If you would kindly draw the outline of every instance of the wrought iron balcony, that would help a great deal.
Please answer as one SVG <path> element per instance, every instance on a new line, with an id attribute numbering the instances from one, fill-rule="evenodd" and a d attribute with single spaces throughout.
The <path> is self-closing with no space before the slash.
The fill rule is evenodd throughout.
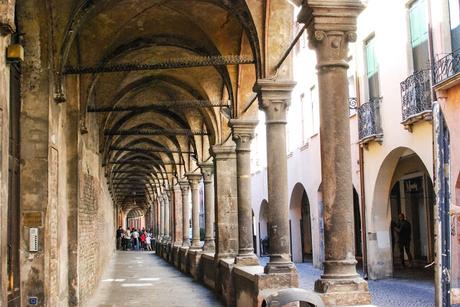
<path id="1" fill-rule="evenodd" d="M 433 71 L 433 86 L 436 86 L 446 81 L 459 74 L 460 70 L 460 49 L 451 53 L 435 62 L 432 69 Z"/>
<path id="2" fill-rule="evenodd" d="M 430 75 L 431 70 L 424 70 L 416 72 L 400 83 L 402 103 L 402 123 L 406 128 L 410 130 L 413 123 L 422 120 L 431 120 L 432 116 L 432 101 Z"/>
<path id="3" fill-rule="evenodd" d="M 374 97 L 367 102 L 358 107 L 358 113 L 359 142 L 363 146 L 372 141 L 376 141 L 381 143 L 383 139 L 383 133 L 381 128 L 380 119 L 380 97 Z"/>

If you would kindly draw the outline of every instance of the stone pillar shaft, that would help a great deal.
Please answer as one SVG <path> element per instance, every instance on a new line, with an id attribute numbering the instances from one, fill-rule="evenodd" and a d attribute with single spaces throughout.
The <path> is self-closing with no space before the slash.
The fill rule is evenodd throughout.
<path id="1" fill-rule="evenodd" d="M 214 229 L 214 224 L 215 218 L 214 207 L 215 199 L 214 192 L 213 179 L 214 163 L 204 163 L 200 165 L 202 171 L 204 186 L 205 213 L 205 240 L 203 248 L 204 252 L 215 252 Z"/>
<path id="2" fill-rule="evenodd" d="M 360 1 L 348 1 L 339 4 L 335 1 L 326 0 L 321 2 L 313 1 L 303 8 L 299 16 L 299 21 L 308 20 L 308 30 L 310 46 L 316 50 L 320 103 L 320 131 L 321 153 L 322 191 L 324 210 L 324 229 L 325 251 L 324 273 L 315 285 L 315 290 L 322 293 L 325 303 L 336 305 L 351 305 L 370 304 L 370 299 L 367 284 L 357 273 L 354 249 L 354 223 L 351 160 L 347 71 L 348 43 L 356 40 L 356 18 L 364 7 Z"/>
<path id="3" fill-rule="evenodd" d="M 235 259 L 235 263 L 241 265 L 259 265 L 258 257 L 254 254 L 252 225 L 253 221 L 252 217 L 251 186 L 250 159 L 250 147 L 258 121 L 256 120 L 232 119 L 229 124 L 232 129 L 233 140 L 236 142 L 237 166 L 237 179 L 238 211 L 238 231 L 239 245 L 238 254 Z"/>
<path id="4" fill-rule="evenodd" d="M 164 203 L 164 208 L 165 216 L 164 221 L 165 227 L 165 235 L 166 239 L 170 239 L 171 232 L 170 231 L 170 204 L 168 194 L 168 192 L 167 192 L 163 195 Z"/>
<path id="5" fill-rule="evenodd" d="M 183 232 L 182 234 L 183 223 L 182 218 L 183 220 L 182 213 L 182 198 L 180 186 L 175 185 L 174 190 L 174 212 L 175 216 L 174 227 L 175 232 L 174 239 L 174 245 L 182 245 L 183 239 Z"/>
<path id="6" fill-rule="evenodd" d="M 201 177 L 201 174 L 188 173 L 190 174 L 186 174 L 187 178 L 188 178 L 191 189 L 192 197 L 192 244 L 191 249 L 201 249 L 200 242 L 200 233 L 199 214 L 200 204 L 199 185 Z"/>
<path id="7" fill-rule="evenodd" d="M 267 144 L 267 165 L 269 166 L 267 171 L 268 181 L 268 208 L 269 230 L 270 261 L 265 268 L 266 273 L 290 272 L 296 269 L 291 260 L 290 251 L 289 213 L 288 198 L 287 175 L 286 136 L 286 117 L 287 109 L 290 103 L 292 89 L 294 88 L 296 82 L 288 81 L 258 80 L 254 90 L 259 93 L 259 107 L 265 112 L 266 118 Z"/>
<path id="8" fill-rule="evenodd" d="M 160 209 L 160 237 L 163 238 L 165 234 L 165 215 L 164 200 L 162 196 L 159 197 Z"/>
<path id="9" fill-rule="evenodd" d="M 237 190 L 235 145 L 216 145 L 212 147 L 212 153 L 214 157 L 215 169 L 215 196 L 216 194 L 215 205 L 216 233 L 216 251 L 215 256 L 216 260 L 224 258 L 232 258 L 236 256 L 238 251 L 237 206 Z"/>
<path id="10" fill-rule="evenodd" d="M 182 246 L 185 247 L 189 247 L 190 245 L 189 232 L 189 221 L 190 217 L 189 210 L 189 191 L 190 187 L 187 181 L 185 180 L 180 182 L 180 185 L 182 193 L 182 200 L 183 230 L 183 239 Z"/>

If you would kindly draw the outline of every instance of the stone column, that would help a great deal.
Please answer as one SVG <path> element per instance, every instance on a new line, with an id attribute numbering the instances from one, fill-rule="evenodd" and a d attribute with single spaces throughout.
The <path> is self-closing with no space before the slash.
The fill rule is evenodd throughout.
<path id="1" fill-rule="evenodd" d="M 189 210 L 189 191 L 190 187 L 188 181 L 184 180 L 179 182 L 182 194 L 182 204 L 183 226 L 183 239 L 182 246 L 185 247 L 190 247 L 189 230 L 189 221 L 190 217 Z"/>
<path id="2" fill-rule="evenodd" d="M 189 173 L 186 175 L 188 179 L 191 188 L 192 196 L 192 242 L 191 249 L 196 250 L 201 249 L 200 242 L 200 236 L 199 213 L 199 207 L 200 203 L 199 194 L 199 185 L 201 178 L 201 174 Z"/>
<path id="3" fill-rule="evenodd" d="M 199 164 L 202 172 L 204 187 L 205 213 L 205 240 L 203 248 L 203 251 L 211 253 L 215 251 L 214 230 L 214 224 L 215 218 L 214 207 L 215 201 L 214 194 L 213 179 L 214 165 L 212 162 Z"/>
<path id="4" fill-rule="evenodd" d="M 160 236 L 160 219 L 159 206 L 159 202 L 157 197 L 156 200 L 154 202 L 154 207 L 155 213 L 154 211 L 155 219 L 155 230 L 154 228 L 155 233 L 155 237 L 158 239 Z"/>
<path id="5" fill-rule="evenodd" d="M 164 216 L 165 214 L 164 221 L 164 239 L 166 243 L 168 240 L 169 242 L 171 233 L 170 228 L 170 207 L 169 196 L 169 191 L 167 191 L 163 194 L 164 208 Z"/>
<path id="6" fill-rule="evenodd" d="M 238 250 L 237 207 L 237 190 L 236 167 L 236 154 L 234 145 L 216 145 L 212 147 L 212 154 L 214 158 L 215 168 L 215 209 L 216 231 L 216 251 L 215 256 L 216 260 L 224 258 L 234 258 L 237 254 Z"/>
<path id="7" fill-rule="evenodd" d="M 259 99 L 259 106 L 261 110 L 265 111 L 266 118 L 267 150 L 267 163 L 268 167 L 267 171 L 268 183 L 268 207 L 270 259 L 265 268 L 265 273 L 285 273 L 295 271 L 295 267 L 291 260 L 290 251 L 289 210 L 288 199 L 287 176 L 286 133 L 286 117 L 287 109 L 290 103 L 292 90 L 296 82 L 284 80 L 275 81 L 273 80 L 263 79 L 257 81 L 254 90 L 258 93 Z"/>
<path id="8" fill-rule="evenodd" d="M 253 240 L 252 221 L 251 183 L 250 162 L 250 147 L 258 121 L 257 120 L 237 119 L 232 119 L 229 124 L 232 129 L 232 137 L 236 144 L 237 164 L 237 185 L 238 207 L 238 239 L 239 245 L 238 254 L 235 260 L 235 264 L 242 265 L 259 265 L 258 257 L 254 254 Z"/>
<path id="9" fill-rule="evenodd" d="M 320 132 L 322 181 L 324 212 L 324 229 L 325 251 L 324 273 L 315 284 L 315 291 L 322 293 L 325 304 L 340 305 L 351 305 L 370 304 L 370 298 L 367 283 L 357 274 L 354 247 L 354 225 L 350 141 L 347 68 L 348 43 L 356 40 L 356 18 L 364 7 L 360 1 L 356 0 L 340 1 L 324 0 L 309 1 L 299 15 L 299 22 L 307 22 L 310 46 L 316 50 L 320 101 Z"/>
<path id="10" fill-rule="evenodd" d="M 165 232 L 165 212 L 164 203 L 164 199 L 162 195 L 160 195 L 158 199 L 159 200 L 160 208 L 160 238 L 161 240 L 164 238 Z"/>
<path id="11" fill-rule="evenodd" d="M 182 230 L 183 226 L 182 217 L 182 200 L 181 189 L 179 185 L 175 185 L 174 188 L 174 211 L 175 217 L 174 230 L 175 234 L 174 239 L 174 245 L 178 246 L 182 245 L 183 239 L 183 235 Z"/>

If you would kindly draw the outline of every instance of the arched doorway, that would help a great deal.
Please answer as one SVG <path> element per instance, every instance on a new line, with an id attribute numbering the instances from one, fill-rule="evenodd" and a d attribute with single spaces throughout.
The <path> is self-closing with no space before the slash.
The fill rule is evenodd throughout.
<path id="1" fill-rule="evenodd" d="M 145 227 L 145 219 L 144 212 L 140 209 L 131 209 L 128 213 L 126 217 L 126 227 L 129 228 L 141 229 Z"/>
<path id="2" fill-rule="evenodd" d="M 301 205 L 302 203 L 301 212 L 302 216 L 300 224 L 301 228 L 302 240 L 302 261 L 305 262 L 307 261 L 310 262 L 313 260 L 313 252 L 312 233 L 311 216 L 310 209 L 310 205 L 306 191 L 303 192 Z"/>
<path id="3" fill-rule="evenodd" d="M 375 266 L 369 270 L 375 279 L 396 274 L 404 274 L 408 273 L 408 268 L 404 268 L 403 264 L 407 267 L 413 267 L 414 271 L 433 273 L 422 268 L 434 260 L 434 221 L 433 217 L 434 199 L 433 184 L 425 165 L 419 156 L 412 149 L 399 147 L 391 152 L 381 165 L 375 186 L 372 210 L 372 222 L 376 237 L 377 245 L 372 252 L 373 259 L 369 262 L 381 264 L 378 272 Z M 410 225 L 410 242 L 408 246 L 409 253 L 405 252 L 401 253 L 401 249 L 399 237 L 401 228 L 400 214 L 404 214 L 405 218 Z"/>
<path id="4" fill-rule="evenodd" d="M 259 227 L 260 254 L 259 252 L 259 256 L 264 256 L 268 254 L 268 204 L 267 200 L 264 199 L 262 202 L 260 207 L 258 229 Z"/>
<path id="5" fill-rule="evenodd" d="M 290 204 L 290 222 L 291 244 L 291 254 L 294 262 L 304 262 L 306 261 L 311 262 L 313 259 L 312 226 L 309 200 L 305 189 L 301 183 L 297 183 L 294 187 L 291 195 Z"/>
<path id="6" fill-rule="evenodd" d="M 410 223 L 411 227 L 410 255 L 405 253 L 404 259 L 413 258 L 413 265 L 419 267 L 425 266 L 434 260 L 433 210 L 434 200 L 433 186 L 430 178 L 419 157 L 415 154 L 400 159 L 396 168 L 393 180 L 393 184 L 390 195 L 391 213 L 392 226 L 397 226 L 399 222 L 399 215 L 404 214 L 406 220 Z M 400 269 L 407 261 L 402 261 L 399 243 L 397 227 L 392 227 L 392 248 L 394 269 Z M 410 168 L 416 170 L 408 174 L 404 170 Z"/>

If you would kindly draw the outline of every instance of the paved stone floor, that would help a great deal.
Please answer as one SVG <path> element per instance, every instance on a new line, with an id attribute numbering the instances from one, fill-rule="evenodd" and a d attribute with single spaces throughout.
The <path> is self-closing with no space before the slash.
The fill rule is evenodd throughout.
<path id="1" fill-rule="evenodd" d="M 194 282 L 192 278 L 185 275 L 180 272 L 174 267 L 152 253 L 148 252 L 143 252 L 117 251 L 112 258 L 103 276 L 94 296 L 86 305 L 88 307 L 101 306 L 105 307 L 114 306 L 159 306 L 163 307 L 190 306 L 198 306 L 202 307 L 211 306 L 223 306 L 212 291 L 198 283 Z"/>
<path id="2" fill-rule="evenodd" d="M 373 305 L 381 307 L 423 307 L 434 306 L 434 288 L 433 273 L 422 269 L 407 269 L 394 272 L 396 277 L 382 280 L 367 280 L 372 297 L 372 301 Z M 295 263 L 300 276 L 300 287 L 306 289 L 314 289 L 314 284 L 321 274 L 321 270 L 314 268 L 311 263 Z M 268 262 L 268 257 L 261 257 L 261 264 L 264 265 Z"/>
<path id="3" fill-rule="evenodd" d="M 369 287 L 372 297 L 372 303 L 377 306 L 381 307 L 412 306 L 417 307 L 434 306 L 434 285 L 433 278 L 431 273 L 425 273 L 419 270 L 414 270 L 408 269 L 405 271 L 398 271 L 395 278 L 379 280 L 368 280 Z M 314 289 L 314 282 L 320 277 L 321 271 L 315 268 L 309 263 L 297 263 L 296 265 L 300 275 L 301 283 L 301 287 L 307 289 Z"/>

